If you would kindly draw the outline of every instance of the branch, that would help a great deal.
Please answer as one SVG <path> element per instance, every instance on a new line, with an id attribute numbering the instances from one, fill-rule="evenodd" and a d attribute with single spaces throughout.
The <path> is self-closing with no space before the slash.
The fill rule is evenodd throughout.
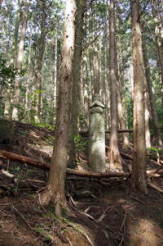
<path id="1" fill-rule="evenodd" d="M 163 193 L 163 189 L 162 189 L 153 183 L 152 182 L 148 182 L 148 186 L 152 188 L 161 193 Z"/>
<path id="2" fill-rule="evenodd" d="M 13 160 L 15 161 L 19 161 L 26 164 L 34 166 L 38 168 L 43 168 L 41 169 L 48 170 L 50 167 L 51 166 L 47 163 L 43 163 L 39 161 L 32 159 L 32 158 L 21 155 L 3 150 L 0 150 L 0 158 Z M 84 171 L 78 170 L 67 168 L 66 173 L 70 175 L 76 175 L 82 177 L 90 177 L 99 178 L 116 177 L 128 177 L 129 175 L 129 173 L 109 172 L 103 173 L 99 173 L 91 171 L 87 171 L 83 170 Z"/>
<path id="3" fill-rule="evenodd" d="M 6 151 L 4 150 L 0 150 L 0 158 L 13 160 L 14 161 L 18 161 L 34 166 L 44 169 L 49 169 L 50 167 L 50 165 L 46 163 L 41 163 L 43 162 L 38 161 L 26 156 L 21 155 L 11 152 Z"/>
<path id="4" fill-rule="evenodd" d="M 132 133 L 133 131 L 133 129 L 120 129 L 119 128 L 118 133 Z M 89 135 L 89 131 L 87 130 L 83 130 L 79 131 L 79 134 L 83 136 L 88 136 Z M 107 130 L 106 129 L 105 134 L 110 133 L 111 133 L 111 130 Z"/>
<path id="5" fill-rule="evenodd" d="M 67 167 L 66 172 L 69 176 L 70 175 L 82 177 L 99 178 L 118 177 L 122 177 L 126 178 L 130 176 L 130 173 L 122 172 L 110 172 L 100 173 L 91 171 L 72 169 Z M 10 152 L 4 150 L 0 150 L 0 158 L 13 160 L 14 161 L 18 161 L 29 165 L 34 166 L 37 168 L 41 168 L 45 170 L 49 170 L 50 166 L 50 164 L 48 163 L 44 163 L 36 160 L 29 157 Z M 160 169 L 147 170 L 147 176 L 151 176 L 158 177 L 163 175 L 163 169 L 160 168 Z"/>

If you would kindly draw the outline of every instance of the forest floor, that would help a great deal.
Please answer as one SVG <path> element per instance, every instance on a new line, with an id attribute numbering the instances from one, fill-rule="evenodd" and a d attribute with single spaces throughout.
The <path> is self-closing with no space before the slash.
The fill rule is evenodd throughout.
<path id="1" fill-rule="evenodd" d="M 148 155 L 147 162 L 147 169 L 151 175 L 148 179 L 149 186 L 147 195 L 130 191 L 130 179 L 122 177 L 103 178 L 99 180 L 88 177 L 82 177 L 67 175 L 66 182 L 66 191 L 68 203 L 71 207 L 74 214 L 73 218 L 59 218 L 54 215 L 52 206 L 45 208 L 40 205 L 39 200 L 39 194 L 46 185 L 48 174 L 48 170 L 43 168 L 38 168 L 19 160 L 14 160 L 4 155 L 3 151 L 7 151 L 7 153 L 16 153 L 19 155 L 29 157 L 42 163 L 49 163 L 53 148 L 54 137 L 54 131 L 22 123 L 0 120 L 0 246 L 46 246 L 50 245 L 63 246 L 120 246 L 124 245 L 131 246 L 159 246 L 163 245 L 163 181 L 162 177 L 163 173 L 163 157 L 162 152 L 158 153 L 157 148 L 153 148 L 153 153 Z M 121 151 L 125 171 L 130 171 L 132 162 L 132 149 L 125 151 Z M 85 152 L 80 150 L 78 157 L 78 169 L 81 170 L 87 169 L 87 156 Z"/>

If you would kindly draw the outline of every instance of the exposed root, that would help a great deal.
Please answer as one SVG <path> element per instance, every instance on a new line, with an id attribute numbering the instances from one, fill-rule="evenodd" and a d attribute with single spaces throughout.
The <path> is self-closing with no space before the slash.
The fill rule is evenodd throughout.
<path id="1" fill-rule="evenodd" d="M 58 193 L 51 190 L 50 185 L 48 185 L 44 190 L 40 192 L 38 196 L 39 196 L 39 204 L 44 207 L 46 207 L 50 204 L 54 205 L 55 215 L 59 217 L 69 216 L 73 216 L 73 214 L 68 205 L 66 200 L 65 196 L 62 196 Z"/>
<path id="2" fill-rule="evenodd" d="M 152 182 L 148 182 L 148 186 L 152 188 L 161 193 L 163 193 L 163 189 L 162 189 L 153 183 Z"/>
<path id="3" fill-rule="evenodd" d="M 38 194 L 39 200 L 39 204 L 42 206 L 48 206 L 52 198 L 52 194 L 53 195 L 51 190 L 48 185 L 45 189 Z"/>

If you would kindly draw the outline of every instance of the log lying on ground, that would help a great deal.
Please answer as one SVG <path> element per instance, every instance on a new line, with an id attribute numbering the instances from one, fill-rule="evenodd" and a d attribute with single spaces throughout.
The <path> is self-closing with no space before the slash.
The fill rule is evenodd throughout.
<path id="1" fill-rule="evenodd" d="M 160 175 L 158 176 L 163 175 L 163 169 L 161 168 L 156 168 L 158 169 L 147 170 L 147 175 L 150 176 L 157 176 Z"/>
<path id="2" fill-rule="evenodd" d="M 119 128 L 118 133 L 133 133 L 133 130 L 131 129 L 120 129 Z M 88 137 L 89 135 L 89 134 L 88 130 L 82 130 L 78 132 L 80 133 L 79 134 L 84 137 Z M 106 129 L 105 134 L 110 134 L 111 130 L 107 130 Z"/>
<path id="3" fill-rule="evenodd" d="M 0 158 L 13 160 L 14 161 L 18 161 L 34 166 L 44 169 L 49 169 L 50 165 L 46 163 L 43 163 L 39 161 L 33 159 L 29 157 L 18 154 L 11 152 L 6 151 L 4 150 L 0 150 Z"/>
<path id="4" fill-rule="evenodd" d="M 39 161 L 32 159 L 32 158 L 21 155 L 11 152 L 6 151 L 4 150 L 0 150 L 0 158 L 13 160 L 15 161 L 19 161 L 27 164 L 30 165 L 34 166 L 38 168 L 47 169 L 47 171 L 50 167 L 51 166 L 47 163 L 43 163 Z M 72 175 L 74 175 L 82 177 L 90 177 L 99 178 L 116 177 L 128 177 L 129 175 L 129 173 L 118 172 L 114 172 L 98 173 L 90 171 L 82 170 L 78 170 L 67 168 L 67 174 Z"/>
<path id="5" fill-rule="evenodd" d="M 0 150 L 0 158 L 7 159 L 8 159 L 21 162 L 26 164 L 34 166 L 38 168 L 43 168 L 41 169 L 47 170 L 51 167 L 50 166 L 48 163 L 44 163 L 33 159 L 29 157 L 11 152 L 6 151 L 4 150 Z M 114 177 L 129 177 L 130 173 L 118 172 L 114 172 L 98 173 L 90 171 L 73 169 L 67 168 L 67 174 L 72 175 L 83 177 L 101 178 Z M 163 175 L 163 169 L 159 168 L 159 169 L 148 170 L 147 173 L 147 175 L 151 177 L 152 176 L 156 177 L 162 175 Z"/>

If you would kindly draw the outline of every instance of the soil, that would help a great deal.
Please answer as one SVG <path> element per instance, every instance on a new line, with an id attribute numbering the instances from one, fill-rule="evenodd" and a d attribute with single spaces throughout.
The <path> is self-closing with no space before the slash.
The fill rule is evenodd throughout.
<path id="1" fill-rule="evenodd" d="M 58 218 L 54 215 L 54 211 L 52 206 L 45 208 L 40 205 L 39 200 L 39 193 L 46 185 L 48 177 L 48 171 L 7 159 L 5 160 L 0 158 L 0 246 L 46 246 L 50 245 L 63 246 L 120 246 L 124 245 L 129 246 L 163 246 L 163 179 L 160 175 L 150 178 L 150 183 L 154 184 L 158 189 L 153 188 L 149 185 L 147 196 L 137 192 L 130 191 L 130 180 L 125 178 L 108 178 L 100 181 L 89 178 L 79 178 L 73 179 L 67 178 L 66 183 L 66 191 L 67 201 L 73 212 L 73 216 L 66 218 Z M 46 129 L 16 122 L 4 121 L 0 123 L 4 130 L 0 129 L 0 149 L 10 151 L 28 156 L 40 161 L 50 162 L 50 158 L 52 154 L 54 135 L 54 131 L 50 131 Z M 126 170 L 130 169 L 132 162 L 132 150 L 123 151 L 123 163 Z M 151 170 L 161 168 L 161 162 L 155 161 L 156 157 L 151 155 L 147 162 L 147 168 Z M 78 168 L 87 168 L 87 154 L 81 151 L 78 157 Z M 162 161 L 161 154 L 158 161 Z"/>

